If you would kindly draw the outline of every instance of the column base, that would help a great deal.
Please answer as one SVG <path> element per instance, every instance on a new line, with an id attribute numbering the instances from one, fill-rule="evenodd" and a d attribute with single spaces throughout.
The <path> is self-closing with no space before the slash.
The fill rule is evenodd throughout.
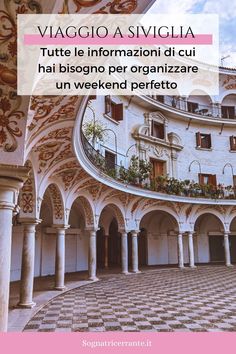
<path id="1" fill-rule="evenodd" d="M 55 286 L 54 289 L 55 290 L 59 291 L 63 291 L 67 289 L 66 288 L 65 286 L 57 286 L 59 287 Z"/>
<path id="2" fill-rule="evenodd" d="M 181 270 L 185 269 L 185 266 L 179 266 L 177 267 Z"/>
<path id="3" fill-rule="evenodd" d="M 191 269 L 197 269 L 197 266 L 193 265 L 195 266 L 190 266 Z"/>
<path id="4" fill-rule="evenodd" d="M 100 279 L 96 277 L 96 276 L 94 277 L 89 277 L 88 280 L 93 281 L 98 281 Z"/>
<path id="5" fill-rule="evenodd" d="M 227 267 L 233 267 L 233 265 L 231 264 L 226 264 Z"/>
<path id="6" fill-rule="evenodd" d="M 139 270 L 132 270 L 131 272 L 135 274 L 138 274 L 142 272 Z"/>
<path id="7" fill-rule="evenodd" d="M 36 306 L 36 303 L 35 302 L 27 303 L 21 303 L 19 302 L 16 307 L 19 308 L 31 309 L 32 308 Z"/>
<path id="8" fill-rule="evenodd" d="M 127 275 L 132 274 L 130 272 L 126 271 L 122 271 L 121 274 Z"/>

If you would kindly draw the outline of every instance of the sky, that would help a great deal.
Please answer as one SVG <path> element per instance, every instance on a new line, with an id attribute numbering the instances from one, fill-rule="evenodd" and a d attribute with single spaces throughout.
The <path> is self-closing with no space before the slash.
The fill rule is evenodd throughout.
<path id="1" fill-rule="evenodd" d="M 223 66 L 236 67 L 236 0 L 156 0 L 152 7 L 149 11 L 149 13 L 170 13 L 174 14 L 183 13 L 204 13 L 219 14 L 220 28 L 220 46 L 221 58 L 229 56 L 223 60 Z"/>

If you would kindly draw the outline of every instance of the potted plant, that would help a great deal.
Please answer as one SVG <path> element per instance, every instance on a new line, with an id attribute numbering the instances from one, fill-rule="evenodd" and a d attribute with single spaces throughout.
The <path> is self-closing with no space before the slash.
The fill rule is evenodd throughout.
<path id="1" fill-rule="evenodd" d="M 131 158 L 130 163 L 130 165 L 127 172 L 127 182 L 132 184 L 137 185 L 139 182 L 140 175 L 139 168 L 139 161 L 137 156 L 133 155 Z"/>
<path id="2" fill-rule="evenodd" d="M 104 139 L 106 135 L 105 128 L 98 120 L 92 120 L 94 121 L 85 122 L 83 126 L 83 132 L 87 140 L 91 141 L 93 146 L 95 146 L 96 142 L 101 141 L 99 142 L 104 142 Z"/>
<path id="3" fill-rule="evenodd" d="M 126 183 L 128 178 L 128 172 L 125 168 L 125 167 L 121 165 L 119 169 L 119 179 L 124 182 Z"/>
<path id="4" fill-rule="evenodd" d="M 139 177 L 139 181 L 142 185 L 142 182 L 148 178 L 150 178 L 150 174 L 152 170 L 152 164 L 148 161 L 142 159 L 140 160 L 139 161 L 139 173 L 140 175 Z"/>

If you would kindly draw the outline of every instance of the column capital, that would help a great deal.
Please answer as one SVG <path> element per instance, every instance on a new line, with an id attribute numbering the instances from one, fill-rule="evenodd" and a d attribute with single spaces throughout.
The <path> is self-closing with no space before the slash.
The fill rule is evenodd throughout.
<path id="1" fill-rule="evenodd" d="M 6 179 L 9 185 L 10 185 L 17 182 L 23 183 L 27 180 L 29 172 L 29 170 L 27 167 L 21 166 L 14 166 L 2 164 L 0 164 L 0 185 L 4 179 Z"/>
<path id="2" fill-rule="evenodd" d="M 130 232 L 132 237 L 137 237 L 139 232 L 141 231 L 137 230 L 133 230 L 131 231 Z"/>
<path id="3" fill-rule="evenodd" d="M 128 232 L 126 231 L 122 231 L 121 234 L 122 237 L 128 237 Z"/>
<path id="4" fill-rule="evenodd" d="M 20 218 L 19 221 L 22 225 L 37 225 L 41 223 L 42 221 L 41 219 L 33 218 Z"/>
<path id="5" fill-rule="evenodd" d="M 29 171 L 27 167 L 17 167 L 0 164 L 0 209 L 5 209 L 9 210 L 14 211 L 17 201 L 19 191 L 25 181 L 27 180 Z"/>
<path id="6" fill-rule="evenodd" d="M 59 224 L 54 224 L 53 223 L 52 228 L 55 228 L 57 230 L 66 230 L 71 227 L 69 226 L 71 225 Z"/>

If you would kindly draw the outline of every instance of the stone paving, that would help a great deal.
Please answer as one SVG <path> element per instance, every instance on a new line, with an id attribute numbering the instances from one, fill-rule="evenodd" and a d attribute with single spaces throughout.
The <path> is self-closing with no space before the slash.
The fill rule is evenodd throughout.
<path id="1" fill-rule="evenodd" d="M 185 332 L 214 331 L 236 331 L 236 267 L 229 268 L 222 266 L 202 266 L 192 270 L 188 268 L 184 270 L 172 269 L 148 269 L 139 274 L 123 275 L 118 274 L 102 276 L 101 280 L 66 292 L 58 296 L 51 301 L 38 312 L 34 316 L 25 327 L 24 331 L 55 332 L 72 332 L 76 331 L 83 332 L 114 331 L 135 331 L 140 332 L 145 331 L 166 332 L 181 331 Z"/>

